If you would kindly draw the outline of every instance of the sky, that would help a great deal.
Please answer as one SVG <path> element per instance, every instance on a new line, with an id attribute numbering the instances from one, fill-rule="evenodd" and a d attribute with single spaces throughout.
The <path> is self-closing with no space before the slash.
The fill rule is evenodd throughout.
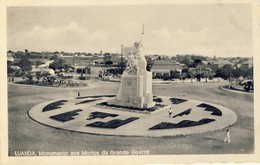
<path id="1" fill-rule="evenodd" d="M 15 51 L 28 49 L 30 51 L 54 51 L 77 52 L 106 52 L 115 53 L 120 51 L 121 43 L 125 46 L 132 46 L 134 42 L 139 41 L 141 36 L 143 24 L 144 24 L 144 36 L 143 40 L 144 54 L 176 55 L 179 54 L 198 54 L 207 56 L 228 57 L 253 57 L 253 51 L 252 14 L 252 6 L 249 4 L 174 4 L 172 5 L 124 5 L 92 6 L 69 6 L 7 7 L 7 49 Z"/>

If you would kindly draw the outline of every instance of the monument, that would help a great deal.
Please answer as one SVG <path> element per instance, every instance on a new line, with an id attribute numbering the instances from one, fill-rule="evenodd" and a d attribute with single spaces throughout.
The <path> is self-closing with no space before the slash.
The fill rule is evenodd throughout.
<path id="1" fill-rule="evenodd" d="M 142 53 L 142 49 L 143 45 L 142 40 L 144 33 L 144 28 L 143 30 L 140 42 L 135 42 L 133 47 L 123 47 L 122 53 L 127 57 L 128 61 L 126 68 L 122 74 L 120 86 L 117 95 L 115 99 L 107 101 L 109 105 L 111 105 L 129 107 L 147 109 L 155 106 L 155 102 L 153 102 L 152 83 L 152 72 L 146 70 L 146 67 L 147 63 L 145 58 L 143 54 Z"/>

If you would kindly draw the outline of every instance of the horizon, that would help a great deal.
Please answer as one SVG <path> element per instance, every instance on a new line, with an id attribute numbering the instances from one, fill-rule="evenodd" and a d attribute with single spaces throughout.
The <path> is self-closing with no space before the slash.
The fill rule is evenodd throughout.
<path id="1" fill-rule="evenodd" d="M 170 57 L 185 56 L 201 56 L 203 57 L 216 58 L 214 57 L 219 58 L 246 58 L 250 59 L 254 57 L 252 56 L 226 56 L 228 57 L 222 56 L 210 56 L 198 54 L 179 54 L 173 55 L 157 54 L 146 54 L 143 56 L 166 56 Z M 92 55 L 99 54 L 101 53 L 95 52 L 73 52 L 57 51 L 32 51 L 28 50 L 28 52 L 45 53 L 52 53 L 56 52 L 61 53 L 61 52 L 71 54 L 80 53 L 80 54 L 84 53 L 86 54 L 90 53 Z M 121 55 L 121 53 L 115 52 L 105 52 L 101 54 L 104 55 L 106 53 L 108 53 L 112 55 Z M 6 52 L 10 51 L 15 52 L 24 52 L 26 51 L 16 50 L 18 51 L 9 50 Z M 85 56 L 80 56 L 83 57 Z"/>
<path id="2" fill-rule="evenodd" d="M 172 56 L 190 54 L 212 57 L 253 57 L 252 5 L 246 4 L 200 4 L 184 5 L 180 4 L 178 5 L 129 5 L 107 6 L 74 6 L 56 7 L 52 6 L 44 7 L 7 7 L 7 50 L 17 51 L 27 49 L 31 51 L 41 52 L 48 51 L 52 52 L 56 51 L 73 52 L 114 52 L 118 53 L 122 44 L 125 46 L 132 46 L 134 42 L 139 41 L 141 36 L 143 25 L 145 26 L 144 35 L 144 54 Z"/>

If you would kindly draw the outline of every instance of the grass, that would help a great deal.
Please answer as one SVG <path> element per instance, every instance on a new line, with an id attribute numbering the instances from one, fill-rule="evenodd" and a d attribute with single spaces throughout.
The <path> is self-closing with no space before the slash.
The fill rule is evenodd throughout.
<path id="1" fill-rule="evenodd" d="M 63 103 L 68 101 L 66 100 L 60 100 L 55 102 L 54 102 L 50 104 L 49 104 L 43 108 L 42 112 L 50 111 L 55 109 L 62 108 L 60 106 L 65 104 Z"/>
<path id="2" fill-rule="evenodd" d="M 203 103 L 196 106 L 199 107 L 206 108 L 205 111 L 209 111 L 212 112 L 211 115 L 220 116 L 222 116 L 222 112 L 220 110 L 213 106 Z"/>
<path id="3" fill-rule="evenodd" d="M 95 111 L 96 112 L 91 112 L 90 116 L 88 116 L 90 117 L 86 119 L 88 120 L 92 120 L 98 118 L 105 119 L 103 118 L 110 117 L 114 117 L 118 116 L 118 114 L 114 114 L 101 112 Z"/>
<path id="4" fill-rule="evenodd" d="M 57 114 L 59 115 L 50 116 L 50 118 L 56 120 L 56 121 L 65 122 L 69 121 L 74 119 L 74 117 L 72 117 L 80 114 L 78 112 L 82 111 L 81 109 L 77 109 L 77 110 L 70 111 L 65 113 Z"/>
<path id="5" fill-rule="evenodd" d="M 170 100 L 172 103 L 173 104 L 179 104 L 184 102 L 188 100 L 176 98 L 170 98 Z"/>
<path id="6" fill-rule="evenodd" d="M 164 129 L 173 129 L 178 128 L 191 127 L 209 123 L 215 121 L 215 119 L 204 118 L 198 121 L 184 120 L 176 124 L 175 123 L 163 122 L 160 123 L 150 128 L 149 129 L 149 130 Z"/>
<path id="7" fill-rule="evenodd" d="M 179 116 L 180 117 L 184 115 L 189 115 L 191 111 L 191 108 L 190 108 L 172 117 L 174 118 Z"/>
<path id="8" fill-rule="evenodd" d="M 104 128 L 115 129 L 121 126 L 129 123 L 138 119 L 140 118 L 135 117 L 131 117 L 125 120 L 123 120 L 117 119 L 106 122 L 96 122 L 88 124 L 85 126 L 93 127 Z"/>
<path id="9" fill-rule="evenodd" d="M 76 103 L 76 105 L 81 104 L 92 102 L 99 100 L 102 100 L 100 99 L 94 99 L 90 100 L 86 100 L 78 103 Z"/>

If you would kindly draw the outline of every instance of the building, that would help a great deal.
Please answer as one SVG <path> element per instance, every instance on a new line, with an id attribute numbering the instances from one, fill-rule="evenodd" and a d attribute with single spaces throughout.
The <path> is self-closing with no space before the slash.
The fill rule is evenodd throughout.
<path id="1" fill-rule="evenodd" d="M 54 75 L 55 73 L 56 72 L 52 69 L 44 68 L 40 68 L 32 67 L 32 70 L 30 71 L 31 75 L 36 76 L 38 74 L 43 75 L 41 74 L 45 74 Z"/>
<path id="2" fill-rule="evenodd" d="M 231 62 L 227 59 L 219 59 L 217 60 L 218 68 L 221 68 L 225 65 L 229 65 L 233 66 L 233 63 Z"/>
<path id="3" fill-rule="evenodd" d="M 161 60 L 155 60 L 151 70 L 153 74 L 154 77 L 159 76 L 157 75 L 164 76 L 170 76 L 170 72 L 173 71 L 177 71 L 181 73 L 182 67 L 183 66 L 179 63 L 175 61 Z"/>
<path id="4" fill-rule="evenodd" d="M 12 51 L 8 51 L 7 54 L 7 61 L 9 61 L 13 62 L 14 60 L 13 55 L 14 53 Z"/>
<path id="5" fill-rule="evenodd" d="M 10 68 L 16 71 L 23 70 L 18 66 L 10 66 Z"/>
<path id="6" fill-rule="evenodd" d="M 49 65 L 55 61 L 53 60 L 45 60 L 45 63 L 38 66 L 38 68 L 47 68 L 45 69 L 49 68 Z"/>

